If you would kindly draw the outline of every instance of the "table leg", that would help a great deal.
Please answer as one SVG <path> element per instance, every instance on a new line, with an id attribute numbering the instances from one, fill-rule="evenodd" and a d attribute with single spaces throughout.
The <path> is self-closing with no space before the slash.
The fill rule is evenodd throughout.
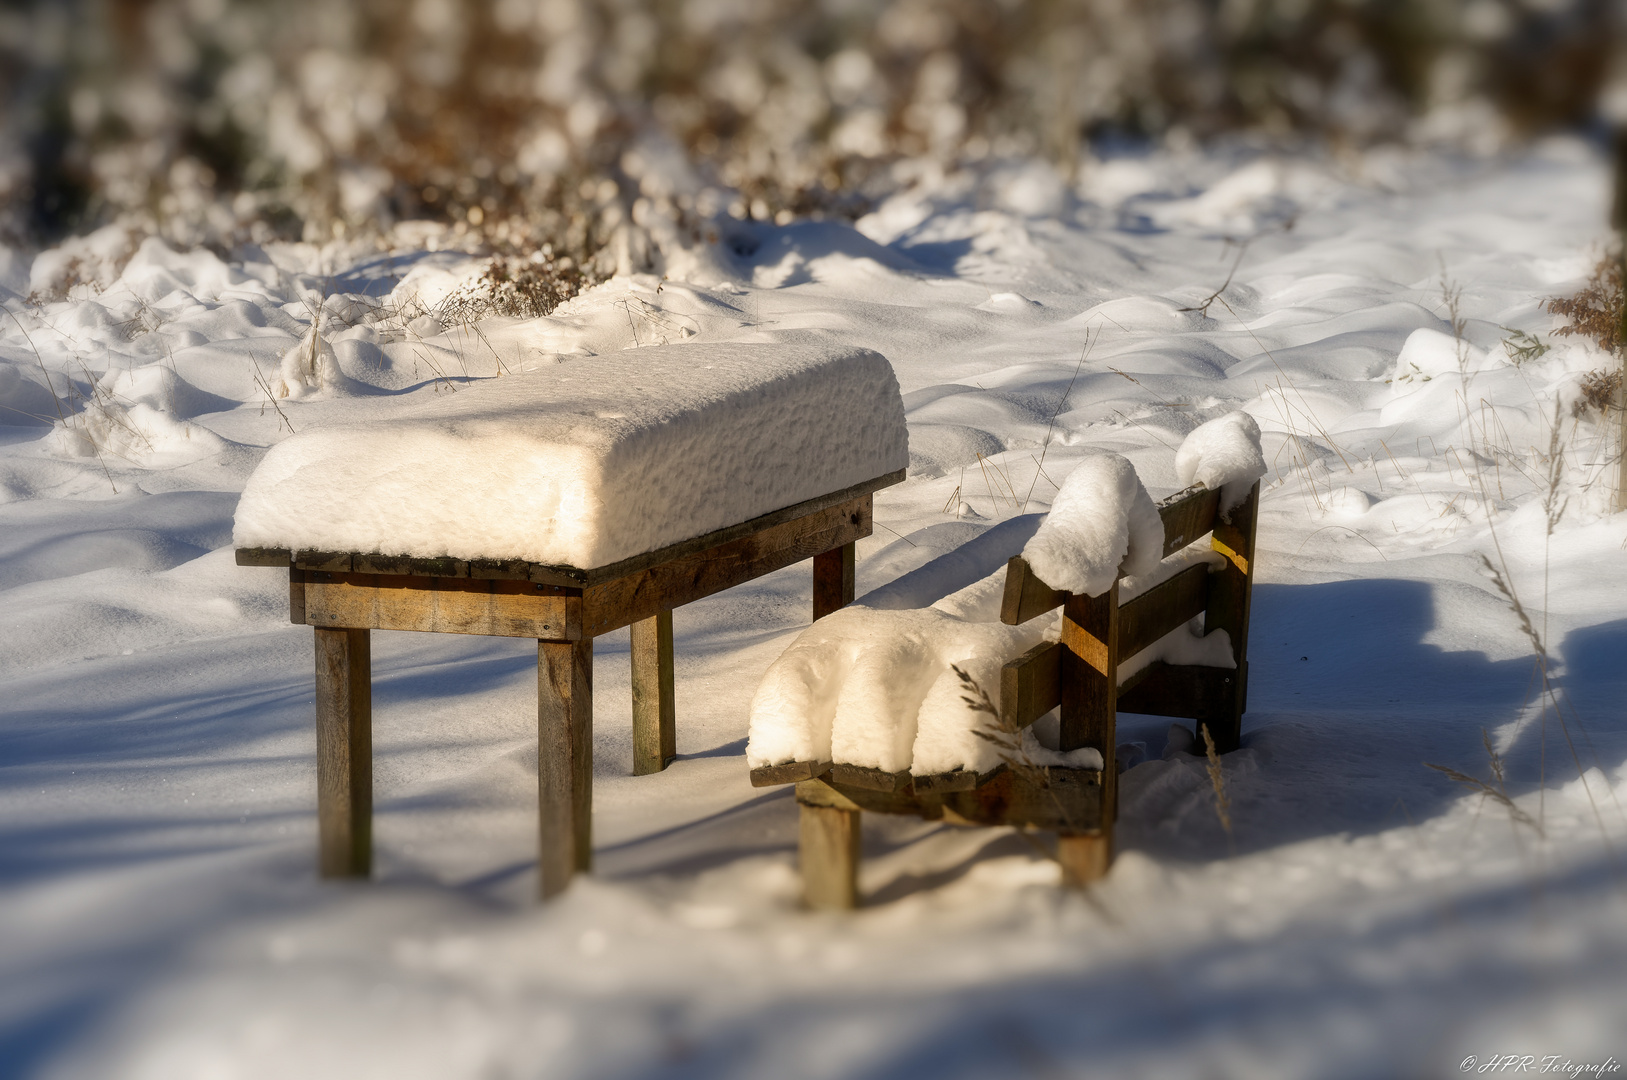
<path id="1" fill-rule="evenodd" d="M 317 744 L 319 837 L 319 868 L 322 877 L 367 877 L 371 868 L 371 823 L 372 803 L 371 738 L 370 635 L 367 629 L 315 628 L 315 700 Z"/>
<path id="2" fill-rule="evenodd" d="M 538 759 L 540 842 L 539 854 L 540 896 L 545 900 L 565 890 L 574 872 L 591 870 L 592 740 L 592 711 L 591 688 L 592 640 L 572 642 L 538 641 Z"/>
<path id="3" fill-rule="evenodd" d="M 855 590 L 855 544 L 851 542 L 814 557 L 813 576 L 813 617 L 815 621 L 853 602 Z"/>
<path id="4" fill-rule="evenodd" d="M 634 622 L 630 625 L 633 722 L 633 771 L 636 776 L 661 772 L 676 757 L 672 611 L 666 610 L 652 617 Z"/>

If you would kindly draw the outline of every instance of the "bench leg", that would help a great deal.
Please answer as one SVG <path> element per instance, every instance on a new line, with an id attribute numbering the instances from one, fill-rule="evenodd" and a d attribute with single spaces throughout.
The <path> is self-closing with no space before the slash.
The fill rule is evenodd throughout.
<path id="1" fill-rule="evenodd" d="M 1057 858 L 1062 867 L 1063 887 L 1078 888 L 1093 883 L 1105 877 L 1112 860 L 1112 831 L 1111 826 L 1101 831 L 1083 834 L 1060 834 L 1057 839 Z"/>
<path id="2" fill-rule="evenodd" d="M 672 611 L 668 611 L 630 624 L 633 724 L 633 771 L 636 776 L 661 772 L 676 756 Z"/>
<path id="3" fill-rule="evenodd" d="M 857 875 L 860 851 L 860 811 L 800 804 L 799 857 L 805 905 L 816 910 L 850 910 L 858 905 Z"/>
<path id="4" fill-rule="evenodd" d="M 1106 874 L 1113 855 L 1112 833 L 1117 811 L 1116 725 L 1119 646 L 1119 587 L 1117 583 L 1099 597 L 1073 595 L 1065 602 L 1061 635 L 1063 645 L 1060 714 L 1060 749 L 1067 751 L 1094 746 L 1102 755 L 1100 830 L 1059 838 L 1059 858 L 1063 863 L 1065 881 L 1070 883 L 1094 880 Z"/>
<path id="5" fill-rule="evenodd" d="M 564 891 L 575 872 L 591 870 L 592 734 L 591 668 L 593 644 L 590 639 L 577 642 L 538 641 L 538 770 L 540 815 L 539 890 L 542 900 Z"/>
<path id="6" fill-rule="evenodd" d="M 813 576 L 813 617 L 815 621 L 853 602 L 855 590 L 855 544 L 849 543 L 814 557 Z"/>
<path id="7" fill-rule="evenodd" d="M 367 629 L 315 628 L 315 700 L 317 744 L 319 839 L 319 867 L 322 878 L 367 877 L 371 869 L 371 825 L 372 803 L 371 738 L 370 637 Z"/>
<path id="8" fill-rule="evenodd" d="M 1209 594 L 1205 617 L 1205 633 L 1224 628 L 1228 633 L 1237 670 L 1224 701 L 1218 703 L 1217 713 L 1207 721 L 1219 753 L 1229 753 L 1240 745 L 1241 722 L 1246 706 L 1247 672 L 1247 646 L 1251 599 L 1252 565 L 1254 561 L 1259 487 L 1257 482 L 1246 500 L 1232 511 L 1229 521 L 1216 521 L 1212 537 L 1212 547 L 1226 557 L 1226 564 L 1209 578 Z M 1201 737 L 1197 751 L 1202 752 Z"/>

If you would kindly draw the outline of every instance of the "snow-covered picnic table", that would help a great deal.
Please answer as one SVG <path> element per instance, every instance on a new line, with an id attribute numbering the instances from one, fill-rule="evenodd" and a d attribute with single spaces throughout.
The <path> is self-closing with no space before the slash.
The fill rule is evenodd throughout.
<path id="1" fill-rule="evenodd" d="M 315 627 L 321 870 L 330 876 L 366 875 L 371 867 L 370 629 L 394 629 L 538 638 L 541 893 L 552 896 L 591 861 L 591 666 L 593 637 L 631 626 L 636 772 L 658 772 L 675 755 L 671 609 L 805 559 L 814 558 L 814 618 L 853 599 L 853 542 L 871 533 L 873 491 L 902 480 L 909 452 L 898 385 L 887 359 L 870 350 L 815 344 L 678 344 L 583 358 L 453 391 L 426 405 L 300 432 L 272 449 L 246 485 L 233 532 L 239 563 L 289 568 L 291 620 Z"/>

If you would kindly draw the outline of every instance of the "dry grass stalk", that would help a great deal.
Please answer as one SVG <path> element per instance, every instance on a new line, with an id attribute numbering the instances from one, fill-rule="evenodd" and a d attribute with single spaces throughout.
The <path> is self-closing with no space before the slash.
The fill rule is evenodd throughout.
<path id="1" fill-rule="evenodd" d="M 1492 746 L 1487 732 L 1482 728 L 1483 743 L 1489 758 L 1493 781 L 1488 782 L 1446 766 L 1425 762 L 1425 766 L 1440 772 L 1453 781 L 1475 790 L 1506 807 L 1512 822 L 1526 825 L 1533 829 L 1539 837 L 1545 836 L 1541 824 L 1528 813 L 1514 803 L 1506 793 L 1505 774 L 1502 760 Z"/>
<path id="2" fill-rule="evenodd" d="M 1230 812 L 1231 801 L 1225 785 L 1222 765 L 1211 733 L 1207 724 L 1200 724 L 1200 731 L 1205 742 L 1207 762 L 1207 771 L 1215 797 L 1215 810 L 1220 823 L 1227 836 L 1229 845 L 1234 843 L 1233 827 Z"/>

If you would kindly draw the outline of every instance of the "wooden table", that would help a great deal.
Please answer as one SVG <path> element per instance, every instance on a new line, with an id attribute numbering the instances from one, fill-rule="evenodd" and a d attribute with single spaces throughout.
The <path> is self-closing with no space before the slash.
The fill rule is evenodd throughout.
<path id="1" fill-rule="evenodd" d="M 874 491 L 904 480 L 899 471 L 656 551 L 590 569 L 509 561 L 463 560 L 255 548 L 237 550 L 238 565 L 288 567 L 291 622 L 314 627 L 320 871 L 326 877 L 365 877 L 371 872 L 371 687 L 369 630 L 386 629 L 536 638 L 538 643 L 539 894 L 545 899 L 562 891 L 576 872 L 591 869 L 592 639 L 625 626 L 630 627 L 635 774 L 659 772 L 676 756 L 671 612 L 674 608 L 812 557 L 814 619 L 850 603 L 854 595 L 854 542 L 872 533 Z"/>

